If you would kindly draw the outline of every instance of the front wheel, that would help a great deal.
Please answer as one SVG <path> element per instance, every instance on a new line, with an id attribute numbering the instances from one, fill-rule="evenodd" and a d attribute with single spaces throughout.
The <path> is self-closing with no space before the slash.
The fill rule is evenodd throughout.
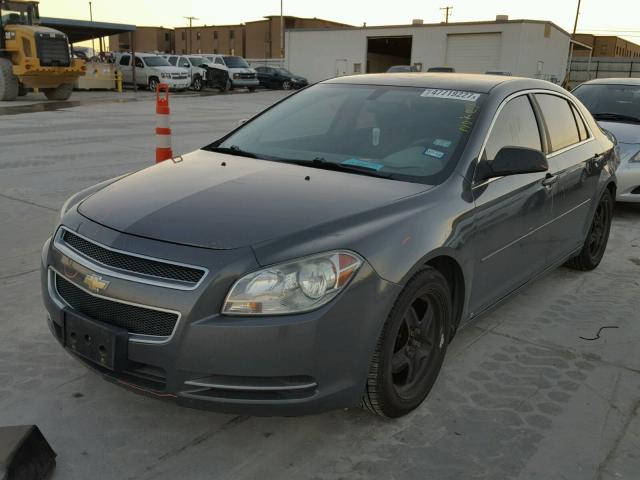
<path id="1" fill-rule="evenodd" d="M 13 73 L 13 66 L 11 62 L 8 58 L 0 58 L 0 101 L 10 101 L 15 100 L 19 92 L 19 82 L 17 78 Z"/>
<path id="2" fill-rule="evenodd" d="M 153 77 L 154 78 L 149 79 L 148 87 L 150 91 L 155 93 L 159 84 L 159 80 L 157 78 Z"/>
<path id="3" fill-rule="evenodd" d="M 201 77 L 197 76 L 193 81 L 193 87 L 194 91 L 198 92 L 202 90 L 203 86 L 203 82 Z"/>
<path id="4" fill-rule="evenodd" d="M 586 271 L 595 269 L 601 261 L 607 246 L 613 214 L 613 206 L 614 204 L 612 192 L 607 188 L 600 199 L 595 212 L 587 237 L 579 254 L 566 262 L 566 267 L 577 270 Z"/>
<path id="5" fill-rule="evenodd" d="M 408 413 L 420 405 L 431 389 L 441 368 L 445 355 L 452 322 L 452 312 L 451 291 L 445 278 L 437 270 L 427 267 L 415 274 L 398 298 L 385 323 L 373 356 L 362 401 L 363 408 L 379 415 L 392 418 L 399 417 Z"/>
<path id="6" fill-rule="evenodd" d="M 46 97 L 50 100 L 54 100 L 61 101 L 68 100 L 72 94 L 73 90 L 73 85 L 69 84 L 62 84 L 55 88 L 48 88 L 43 90 Z"/>
<path id="7" fill-rule="evenodd" d="M 255 92 L 256 91 L 256 87 L 248 87 L 248 91 L 251 93 Z"/>

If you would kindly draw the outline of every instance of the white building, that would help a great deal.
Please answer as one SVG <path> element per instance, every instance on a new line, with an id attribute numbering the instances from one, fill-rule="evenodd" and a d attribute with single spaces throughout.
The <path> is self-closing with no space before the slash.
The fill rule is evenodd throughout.
<path id="1" fill-rule="evenodd" d="M 415 20 L 413 25 L 352 28 L 287 30 L 285 34 L 287 68 L 296 74 L 305 76 L 312 82 L 343 75 L 384 72 L 392 65 L 414 65 L 424 71 L 431 67 L 449 66 L 455 68 L 456 72 L 481 73 L 488 71 L 499 71 L 510 72 L 514 75 L 539 78 L 561 82 L 565 74 L 571 35 L 551 22 L 531 20 L 510 20 L 500 15 L 495 21 L 455 23 L 425 24 Z"/>

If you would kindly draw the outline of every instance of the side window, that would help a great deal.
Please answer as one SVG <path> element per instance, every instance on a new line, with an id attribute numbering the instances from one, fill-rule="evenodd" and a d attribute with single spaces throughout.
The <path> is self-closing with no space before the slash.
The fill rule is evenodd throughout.
<path id="1" fill-rule="evenodd" d="M 585 140 L 589 138 L 588 130 L 587 130 L 583 119 L 576 107 L 572 103 L 571 108 L 573 112 L 575 120 L 577 124 L 580 138 L 581 141 Z"/>
<path id="2" fill-rule="evenodd" d="M 215 60 L 215 62 L 216 64 L 225 65 L 225 64 L 221 58 L 219 57 L 218 56 Z"/>
<path id="3" fill-rule="evenodd" d="M 507 146 L 524 147 L 538 150 L 542 150 L 540 134 L 534 112 L 528 97 L 523 95 L 510 100 L 501 110 L 494 124 L 485 147 L 482 158 L 483 160 L 492 161 L 500 149 Z"/>
<path id="4" fill-rule="evenodd" d="M 130 62 L 130 56 L 128 55 L 123 55 L 120 60 L 119 63 L 119 64 L 124 66 L 128 66 Z"/>
<path id="5" fill-rule="evenodd" d="M 176 56 L 172 56 L 168 58 L 168 62 L 172 65 L 175 66 L 177 62 L 177 58 Z"/>
<path id="6" fill-rule="evenodd" d="M 144 68 L 144 65 L 140 57 L 135 57 L 135 67 L 140 68 Z"/>
<path id="7" fill-rule="evenodd" d="M 536 94 L 535 98 L 539 104 L 549 132 L 551 152 L 557 151 L 564 148 L 579 142 L 580 138 L 577 125 L 569 104 L 567 100 L 561 97 L 548 94 Z"/>

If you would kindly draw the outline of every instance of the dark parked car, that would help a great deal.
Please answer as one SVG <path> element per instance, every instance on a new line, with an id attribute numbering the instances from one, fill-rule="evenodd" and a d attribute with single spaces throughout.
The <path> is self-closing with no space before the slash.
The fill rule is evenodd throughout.
<path id="1" fill-rule="evenodd" d="M 258 79 L 261 86 L 271 89 L 284 89 L 282 90 L 298 89 L 308 85 L 307 79 L 293 74 L 285 68 L 267 67 L 257 67 L 255 69 L 258 75 Z"/>
<path id="2" fill-rule="evenodd" d="M 603 78 L 586 82 L 577 87 L 572 93 L 586 106 L 603 129 L 611 133 L 615 136 L 620 159 L 620 164 L 617 169 L 618 186 L 616 199 L 621 202 L 627 202 L 640 203 L 640 78 Z"/>
<path id="3" fill-rule="evenodd" d="M 441 67 L 431 67 L 427 69 L 428 74 L 429 73 L 455 73 L 455 69 L 452 67 L 443 66 Z"/>
<path id="4" fill-rule="evenodd" d="M 608 240 L 615 189 L 615 148 L 587 111 L 569 92 L 540 80 L 481 75 L 421 74 L 402 76 L 378 75 L 335 78 L 289 96 L 204 149 L 92 187 L 71 197 L 62 208 L 59 225 L 42 253 L 42 288 L 51 332 L 69 352 L 110 380 L 135 390 L 190 406 L 247 413 L 292 415 L 360 405 L 383 416 L 398 417 L 418 407 L 434 384 L 454 332 L 546 272 L 563 264 L 582 271 L 596 268 L 603 256 Z"/>

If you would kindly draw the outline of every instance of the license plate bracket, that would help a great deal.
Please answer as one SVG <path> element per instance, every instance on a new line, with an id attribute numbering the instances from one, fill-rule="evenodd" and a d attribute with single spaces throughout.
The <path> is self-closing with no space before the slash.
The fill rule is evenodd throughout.
<path id="1" fill-rule="evenodd" d="M 128 333 L 126 329 L 98 322 L 82 315 L 67 311 L 64 316 L 64 346 L 74 353 L 103 367 L 113 371 L 124 370 L 128 360 Z"/>

